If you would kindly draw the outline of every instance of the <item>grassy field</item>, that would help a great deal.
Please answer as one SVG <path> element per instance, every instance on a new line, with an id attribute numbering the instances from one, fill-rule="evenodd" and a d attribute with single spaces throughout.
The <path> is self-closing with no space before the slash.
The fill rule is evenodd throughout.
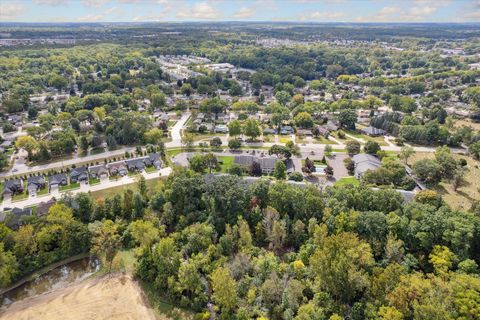
<path id="1" fill-rule="evenodd" d="M 289 136 L 279 136 L 279 143 L 283 143 L 284 144 L 290 141 L 291 141 L 291 137 Z"/>
<path id="2" fill-rule="evenodd" d="M 114 195 L 118 193 L 122 193 L 128 189 L 137 190 L 137 183 L 133 181 L 133 183 L 122 185 L 115 187 L 91 192 L 92 197 L 95 199 L 103 199 Z M 152 179 L 146 180 L 146 184 L 149 190 L 150 194 L 154 193 L 155 191 L 159 189 L 162 184 L 165 177 L 160 177 Z"/>
<path id="3" fill-rule="evenodd" d="M 233 165 L 234 161 L 234 157 L 232 156 L 218 156 L 217 158 L 220 162 L 221 160 L 221 168 L 220 172 L 227 173 L 230 167 Z"/>
<path id="4" fill-rule="evenodd" d="M 388 146 L 388 145 L 385 141 L 383 136 L 377 137 L 371 137 L 367 135 L 354 131 L 347 131 L 346 134 L 348 134 L 354 137 L 359 139 L 363 139 L 365 141 L 374 141 L 378 143 L 379 143 L 380 146 Z"/>
<path id="5" fill-rule="evenodd" d="M 349 177 L 345 177 L 335 182 L 335 185 L 338 186 L 348 185 L 352 185 L 356 186 L 359 185 L 359 182 L 355 177 L 351 176 Z"/>
<path id="6" fill-rule="evenodd" d="M 466 119 L 457 119 L 459 120 L 455 120 L 455 127 L 468 126 L 472 127 L 475 130 L 480 131 L 480 123 L 476 123 L 471 121 L 472 120 Z"/>
<path id="7" fill-rule="evenodd" d="M 476 200 L 480 200 L 480 162 L 466 156 L 455 154 L 456 159 L 464 158 L 467 162 L 468 171 L 465 177 L 466 182 L 456 190 L 455 192 L 451 183 L 443 180 L 435 190 L 441 194 L 446 202 L 454 208 L 457 209 L 466 210 L 470 209 L 472 202 Z M 429 158 L 434 159 L 434 153 L 417 153 L 408 160 L 410 165 L 421 159 Z"/>

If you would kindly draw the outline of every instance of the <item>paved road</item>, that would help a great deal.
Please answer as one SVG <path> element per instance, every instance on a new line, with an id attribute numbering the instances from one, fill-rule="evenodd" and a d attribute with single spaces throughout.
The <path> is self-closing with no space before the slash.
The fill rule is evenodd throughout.
<path id="1" fill-rule="evenodd" d="M 108 179 L 104 179 L 101 183 L 95 185 L 81 184 L 80 188 L 76 189 L 70 191 L 73 195 L 81 192 L 92 192 L 111 188 L 134 183 L 136 182 L 136 177 L 125 176 L 115 181 L 112 181 Z M 16 202 L 5 201 L 0 204 L 0 213 L 5 207 L 9 208 L 18 207 L 22 208 L 39 204 L 41 202 L 45 202 L 49 200 L 54 197 L 58 200 L 64 192 L 55 191 L 50 194 L 46 196 L 36 197 L 30 197 L 24 200 Z M 172 170 L 169 166 L 158 171 L 150 173 L 143 172 L 142 175 L 148 180 L 157 178 L 161 176 L 167 176 L 171 174 Z"/>
<path id="2" fill-rule="evenodd" d="M 83 157 L 77 157 L 62 161 L 52 162 L 47 164 L 29 167 L 20 161 L 14 164 L 13 168 L 9 171 L 0 173 L 0 177 L 5 178 L 17 175 L 31 174 L 36 172 L 62 168 L 80 163 L 102 161 L 106 158 L 124 155 L 126 151 L 133 152 L 136 147 L 122 147 L 121 149 Z M 185 112 L 177 123 L 172 127 L 171 132 L 172 141 L 165 144 L 167 148 L 177 148 L 182 147 L 181 138 L 181 131 L 190 117 L 190 112 Z M 299 144 L 302 152 L 309 153 L 313 152 L 318 153 L 323 151 L 326 144 L 306 143 Z M 255 143 L 244 143 L 245 146 L 256 147 L 270 147 L 276 143 L 268 142 L 257 142 Z M 382 150 L 399 152 L 402 148 L 391 143 L 387 146 L 382 146 Z M 421 147 L 417 146 L 413 149 L 418 152 L 433 152 L 437 149 L 434 147 Z M 344 149 L 346 145 L 330 136 L 330 139 L 338 144 L 331 144 L 332 148 L 337 149 Z M 451 148 L 453 153 L 462 153 L 467 151 L 465 149 L 457 148 Z M 221 136 L 223 146 L 228 144 L 227 136 Z M 193 144 L 197 145 L 201 142 L 198 141 Z M 283 144 L 277 141 L 276 144 Z M 294 142 L 294 137 L 291 138 Z"/>
<path id="3" fill-rule="evenodd" d="M 179 120 L 175 124 L 172 128 L 171 131 L 171 135 L 172 141 L 166 144 L 167 147 L 180 147 L 181 145 L 181 131 L 185 124 L 188 120 L 190 116 L 190 112 L 185 112 Z"/>

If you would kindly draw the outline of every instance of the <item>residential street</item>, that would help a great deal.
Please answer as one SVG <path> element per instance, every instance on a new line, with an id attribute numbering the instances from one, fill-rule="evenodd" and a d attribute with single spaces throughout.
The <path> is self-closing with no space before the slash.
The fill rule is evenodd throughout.
<path id="1" fill-rule="evenodd" d="M 82 183 L 80 188 L 69 191 L 73 194 L 84 192 L 92 192 L 135 183 L 137 177 L 125 176 L 117 180 L 113 180 L 105 179 L 98 184 L 92 185 Z M 45 196 L 30 197 L 27 199 L 18 202 L 4 201 L 0 204 L 0 212 L 7 208 L 20 207 L 22 208 L 39 204 L 41 202 L 45 202 L 49 200 L 54 197 L 58 200 L 64 192 L 57 191 Z M 173 171 L 169 166 L 158 171 L 150 173 L 142 172 L 142 174 L 145 178 L 147 180 L 168 176 Z"/>

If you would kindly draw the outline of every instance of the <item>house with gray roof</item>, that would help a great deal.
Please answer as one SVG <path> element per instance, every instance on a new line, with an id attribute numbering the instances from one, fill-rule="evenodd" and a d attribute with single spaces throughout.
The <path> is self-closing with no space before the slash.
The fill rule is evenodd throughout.
<path id="1" fill-rule="evenodd" d="M 59 174 L 55 174 L 48 177 L 48 180 L 49 190 L 56 189 L 60 186 L 64 186 L 68 184 L 68 179 L 66 174 L 64 173 L 57 173 Z"/>
<path id="2" fill-rule="evenodd" d="M 128 170 L 132 172 L 140 172 L 144 170 L 146 166 L 145 163 L 145 157 L 141 157 L 143 158 L 139 158 L 129 159 L 125 161 L 126 165 Z"/>
<path id="3" fill-rule="evenodd" d="M 234 157 L 234 163 L 246 168 L 248 168 L 255 162 L 259 164 L 263 174 L 269 174 L 273 173 L 276 163 L 281 160 L 275 157 L 259 157 L 248 155 L 238 155 Z M 293 163 L 290 159 L 285 161 L 286 162 L 287 172 L 293 172 Z"/>
<path id="4" fill-rule="evenodd" d="M 10 179 L 12 180 L 8 180 L 4 181 L 4 187 L 2 193 L 3 196 L 12 196 L 16 194 L 22 193 L 24 191 L 23 184 L 23 180 L 21 179 Z"/>
<path id="5" fill-rule="evenodd" d="M 29 195 L 34 196 L 36 196 L 37 192 L 41 189 L 45 188 L 46 184 L 46 180 L 44 176 L 42 175 L 38 175 L 36 176 L 32 176 L 27 178 L 27 188 Z"/>
<path id="6" fill-rule="evenodd" d="M 70 173 L 70 175 L 71 183 L 75 183 L 83 181 L 88 181 L 89 177 L 88 170 L 86 166 L 82 166 L 84 167 L 73 168 Z"/>
<path id="7" fill-rule="evenodd" d="M 157 170 L 161 169 L 162 165 L 162 161 L 160 157 L 160 154 L 156 153 L 150 153 L 145 159 L 144 161 L 146 166 L 154 166 Z"/>
<path id="8" fill-rule="evenodd" d="M 88 169 L 89 174 L 92 178 L 97 179 L 102 179 L 108 177 L 108 170 L 106 166 L 102 164 L 103 165 L 100 165 L 90 166 Z"/>
<path id="9" fill-rule="evenodd" d="M 353 163 L 354 161 L 355 167 L 354 174 L 355 178 L 360 179 L 365 172 L 369 170 L 374 170 L 378 169 L 381 165 L 381 160 L 376 157 L 372 155 L 368 154 L 356 154 L 352 159 Z"/>
<path id="10" fill-rule="evenodd" d="M 25 224 L 25 218 L 32 216 L 32 208 L 27 208 L 23 209 L 16 207 L 6 214 L 4 222 L 6 226 L 13 230 L 16 230 L 21 226 Z"/>
<path id="11" fill-rule="evenodd" d="M 373 127 L 374 126 L 371 126 L 361 129 L 361 132 L 369 136 L 383 136 L 387 134 L 387 133 L 385 130 Z"/>
<path id="12" fill-rule="evenodd" d="M 123 176 L 127 175 L 128 172 L 127 167 L 124 161 L 120 161 L 120 162 L 111 163 L 107 165 L 107 168 L 110 174 L 110 176 L 114 176 L 118 174 L 118 175 Z"/>

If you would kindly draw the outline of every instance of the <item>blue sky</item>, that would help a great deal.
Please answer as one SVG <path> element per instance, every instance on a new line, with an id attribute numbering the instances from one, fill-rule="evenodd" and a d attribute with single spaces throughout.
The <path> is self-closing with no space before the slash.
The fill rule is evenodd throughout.
<path id="1" fill-rule="evenodd" d="M 0 21 L 39 22 L 104 22 L 157 21 L 288 21 L 300 22 L 304 21 L 313 22 L 480 22 L 480 0 L 0 0 Z"/>

